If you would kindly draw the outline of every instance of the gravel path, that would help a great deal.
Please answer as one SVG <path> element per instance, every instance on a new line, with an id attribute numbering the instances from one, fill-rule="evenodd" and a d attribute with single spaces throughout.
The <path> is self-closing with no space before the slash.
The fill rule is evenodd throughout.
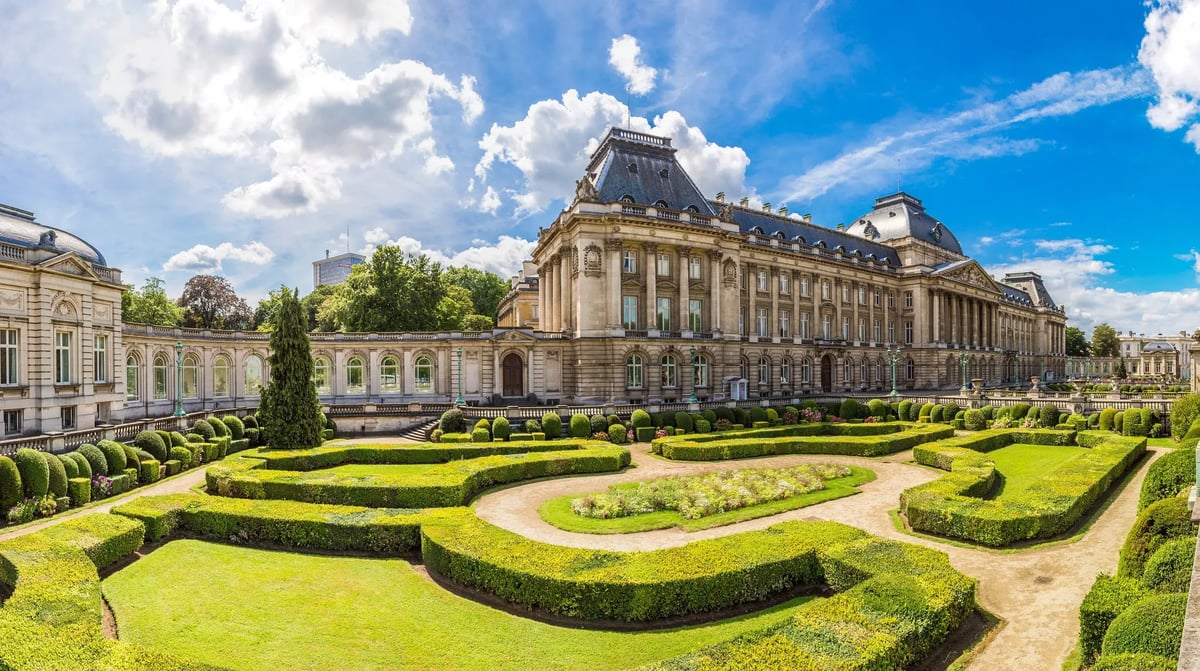
<path id="1" fill-rule="evenodd" d="M 1120 547 L 1136 515 L 1136 502 L 1146 467 L 1161 452 L 1154 449 L 1109 507 L 1081 539 L 1074 542 L 1015 553 L 1004 553 L 955 546 L 904 534 L 894 528 L 887 512 L 897 507 L 901 490 L 939 477 L 937 472 L 910 464 L 911 451 L 876 459 L 813 455 L 798 455 L 725 462 L 667 462 L 650 455 L 645 444 L 634 447 L 634 468 L 619 474 L 556 479 L 509 488 L 480 497 L 476 505 L 477 514 L 492 523 L 540 541 L 569 546 L 616 550 L 650 550 L 767 527 L 789 519 L 827 519 L 845 523 L 881 536 L 946 551 L 954 568 L 979 580 L 979 604 L 1005 621 L 1001 630 L 967 667 L 971 671 L 1033 671 L 1059 668 L 1074 646 L 1078 631 L 1078 608 L 1098 572 L 1114 573 Z M 863 493 L 772 516 L 692 533 L 673 529 L 618 535 L 590 535 L 562 531 L 542 521 L 536 510 L 547 499 L 602 490 L 610 484 L 745 467 L 778 467 L 806 462 L 834 462 L 865 466 L 877 472 L 877 480 L 862 486 Z"/>

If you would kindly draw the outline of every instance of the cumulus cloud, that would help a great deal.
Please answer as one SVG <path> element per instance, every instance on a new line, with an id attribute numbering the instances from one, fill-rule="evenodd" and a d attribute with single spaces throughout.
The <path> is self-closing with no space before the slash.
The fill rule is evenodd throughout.
<path id="1" fill-rule="evenodd" d="M 626 79 L 628 90 L 632 93 L 638 95 L 644 95 L 654 90 L 657 73 L 657 69 L 644 64 L 641 57 L 641 49 L 637 39 L 628 33 L 612 40 L 609 52 L 609 64 Z"/>
<path id="2" fill-rule="evenodd" d="M 1200 61 L 1200 0 L 1154 0 L 1148 4 L 1152 7 L 1145 20 L 1146 34 L 1141 44 L 1138 59 L 1152 75 L 1157 89 L 1157 101 L 1148 109 L 1147 116 L 1153 126 L 1169 132 L 1188 126 L 1185 137 L 1200 153 L 1200 69 L 1197 65 Z"/>
<path id="3" fill-rule="evenodd" d="M 1034 241 L 1031 253 L 997 264 L 989 265 L 988 270 L 998 278 L 1009 272 L 1032 271 L 1039 273 L 1056 303 L 1066 306 L 1071 325 L 1090 331 L 1098 323 L 1107 322 L 1120 331 L 1132 330 L 1142 333 L 1173 333 L 1194 323 L 1194 316 L 1200 309 L 1200 289 L 1188 288 L 1175 291 L 1136 292 L 1119 290 L 1106 285 L 1106 279 L 1117 274 L 1117 267 L 1104 257 L 1116 248 L 1102 241 L 1072 238 Z M 1194 253 L 1178 257 L 1194 264 L 1200 264 L 1200 254 Z"/>
<path id="4" fill-rule="evenodd" d="M 583 175 L 589 158 L 609 127 L 626 125 L 628 110 L 625 104 L 609 94 L 594 92 L 581 96 L 573 89 L 565 92 L 560 100 L 542 100 L 530 106 L 525 117 L 508 126 L 493 125 L 479 142 L 484 154 L 475 168 L 476 179 L 482 183 L 497 163 L 510 165 L 520 171 L 525 181 L 524 190 L 513 194 L 519 213 L 541 212 L 551 201 L 572 195 L 575 181 Z M 710 197 L 720 190 L 730 194 L 746 194 L 745 173 L 750 161 L 744 150 L 710 142 L 698 127 L 690 126 L 682 115 L 675 111 L 668 111 L 650 121 L 643 117 L 627 118 L 632 130 L 671 137 L 680 162 L 704 194 Z"/>
<path id="5" fill-rule="evenodd" d="M 1085 109 L 1143 95 L 1149 91 L 1150 83 L 1144 71 L 1129 67 L 1056 74 L 998 101 L 979 104 L 949 116 L 924 120 L 906 127 L 879 133 L 879 137 L 810 168 L 803 174 L 783 180 L 780 187 L 781 197 L 786 200 L 808 201 L 846 183 L 872 191 L 892 182 L 898 173 L 921 171 L 939 160 L 968 160 L 1025 154 L 1039 149 L 1044 143 L 1035 139 L 1010 139 L 999 134 L 1004 130 L 1037 119 L 1070 115 Z"/>
<path id="6" fill-rule="evenodd" d="M 410 255 L 424 254 L 433 261 L 440 263 L 443 267 L 452 266 L 465 266 L 493 272 L 505 278 L 515 275 L 520 269 L 523 261 L 531 257 L 537 242 L 502 234 L 494 245 L 478 239 L 472 240 L 472 246 L 456 252 L 428 248 L 420 241 L 410 236 L 403 235 L 394 237 L 383 227 L 376 227 L 363 233 L 365 244 L 359 251 L 366 255 L 372 254 L 376 248 L 385 245 L 398 247 Z"/>
<path id="7" fill-rule="evenodd" d="M 223 242 L 215 247 L 203 244 L 199 244 L 171 256 L 162 267 L 163 271 L 215 272 L 221 270 L 223 261 L 234 261 L 256 265 L 268 265 L 274 258 L 274 252 L 261 242 L 253 241 L 240 247 L 228 242 Z"/>
<path id="8" fill-rule="evenodd" d="M 486 191 L 480 200 L 478 208 L 480 212 L 494 215 L 501 205 L 501 200 L 494 187 L 488 186 Z"/>
<path id="9" fill-rule="evenodd" d="M 484 109 L 472 77 L 464 76 L 455 81 L 415 60 L 383 63 L 357 77 L 333 66 L 321 54 L 325 44 L 348 45 L 390 32 L 409 33 L 413 20 L 406 2 L 387 0 L 249 0 L 237 6 L 214 0 L 169 0 L 155 4 L 144 16 L 126 16 L 138 37 L 115 39 L 99 90 L 109 109 L 104 120 L 118 134 L 149 152 L 167 156 L 217 156 L 251 160 L 271 168 L 269 178 L 233 189 L 222 201 L 231 210 L 270 218 L 314 210 L 321 204 L 340 197 L 342 171 L 407 154 L 433 176 L 453 169 L 453 162 L 439 154 L 433 135 L 436 102 L 443 98 L 459 106 L 463 123 L 472 123 Z"/>

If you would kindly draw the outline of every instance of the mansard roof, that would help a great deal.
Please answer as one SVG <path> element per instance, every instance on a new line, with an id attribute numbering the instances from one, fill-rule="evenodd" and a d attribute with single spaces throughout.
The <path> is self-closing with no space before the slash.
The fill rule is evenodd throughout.
<path id="1" fill-rule="evenodd" d="M 612 127 L 593 154 L 587 170 L 587 176 L 597 191 L 601 202 L 614 202 L 625 201 L 640 205 L 683 211 L 693 208 L 699 213 L 716 217 L 716 212 L 677 160 L 671 139 Z"/>
<path id="2" fill-rule="evenodd" d="M 781 214 L 741 207 L 732 207 L 732 219 L 743 233 L 761 235 L 767 237 L 781 237 L 789 242 L 797 241 L 810 246 L 817 246 L 819 242 L 827 249 L 842 248 L 844 254 L 869 258 L 873 254 L 873 259 L 890 266 L 899 266 L 898 255 L 893 248 L 840 231 Z M 710 206 L 716 207 L 721 204 L 711 201 Z"/>
<path id="3" fill-rule="evenodd" d="M 963 254 L 962 248 L 956 237 L 947 226 L 927 213 L 919 199 L 901 191 L 894 194 L 876 199 L 872 212 L 865 214 L 849 227 L 848 232 L 857 236 L 883 242 L 909 237 L 913 237 L 938 246 L 959 255 Z"/>
<path id="4" fill-rule="evenodd" d="M 0 243 L 31 249 L 43 249 L 60 252 L 71 252 L 88 261 L 103 266 L 107 266 L 104 256 L 92 245 L 67 231 L 37 223 L 33 213 L 11 206 L 0 204 Z"/>

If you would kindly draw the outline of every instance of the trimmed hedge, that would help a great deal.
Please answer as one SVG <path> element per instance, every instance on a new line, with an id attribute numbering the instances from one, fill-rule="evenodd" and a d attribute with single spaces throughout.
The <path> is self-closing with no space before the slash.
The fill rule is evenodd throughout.
<path id="1" fill-rule="evenodd" d="M 1147 589 L 1162 593 L 1188 592 L 1191 578 L 1197 542 L 1196 538 L 1187 537 L 1169 541 L 1160 546 L 1146 563 L 1142 577 L 1142 585 Z"/>
<path id="2" fill-rule="evenodd" d="M 179 462 L 181 469 L 188 469 L 191 465 L 192 451 L 185 447 L 172 447 L 169 455 L 171 460 Z"/>
<path id="3" fill-rule="evenodd" d="M 1141 578 L 1145 564 L 1158 548 L 1170 540 L 1186 537 L 1196 537 L 1197 527 L 1191 520 L 1186 499 L 1175 497 L 1156 502 L 1140 512 L 1132 527 L 1120 552 L 1118 575 L 1128 577 Z"/>
<path id="4" fill-rule="evenodd" d="M 48 469 L 48 493 L 58 498 L 67 496 L 67 489 L 68 475 L 62 461 L 53 455 L 46 454 L 45 459 Z"/>
<path id="5" fill-rule="evenodd" d="M 228 415 L 221 418 L 221 421 L 225 426 L 232 440 L 239 440 L 244 437 L 245 425 L 239 418 L 233 415 Z"/>
<path id="6" fill-rule="evenodd" d="M 492 436 L 494 439 L 503 441 L 508 439 L 511 432 L 511 427 L 509 421 L 504 417 L 496 417 L 492 423 Z"/>
<path id="7" fill-rule="evenodd" d="M 900 508 L 913 530 L 962 539 L 993 547 L 1005 546 L 1021 541 L 1054 537 L 1069 531 L 1146 451 L 1145 438 L 1120 437 L 1098 432 L 1061 432 L 1049 430 L 995 429 L 949 439 L 914 448 L 914 458 L 918 463 L 949 471 L 944 477 L 901 492 Z M 1056 469 L 1018 495 L 985 500 L 995 485 L 998 477 L 994 464 L 984 453 L 1015 443 L 1046 445 L 1063 445 L 1076 441 L 1090 451 Z"/>
<path id="8" fill-rule="evenodd" d="M 1102 645 L 1102 654 L 1109 655 L 1128 653 L 1146 653 L 1172 659 L 1177 659 L 1181 641 L 1188 594 L 1164 594 L 1145 597 L 1117 616 L 1109 627 Z"/>
<path id="9" fill-rule="evenodd" d="M 1088 662 L 1100 653 L 1105 634 L 1115 618 L 1146 595 L 1146 591 L 1136 579 L 1116 577 L 1102 574 L 1097 576 L 1096 580 L 1080 606 L 1080 626 L 1079 641 L 1084 663 Z"/>
<path id="10" fill-rule="evenodd" d="M 72 507 L 79 507 L 91 502 L 91 480 L 88 478 L 73 478 L 68 481 L 68 493 Z"/>
<path id="11" fill-rule="evenodd" d="M 79 477 L 79 468 L 74 459 L 65 454 L 57 455 L 56 457 L 64 467 L 64 470 L 68 480 L 72 478 Z"/>
<path id="12" fill-rule="evenodd" d="M 75 452 L 69 453 L 65 457 L 72 459 L 76 463 L 80 477 L 88 478 L 90 480 L 93 474 L 90 461 L 77 449 Z"/>
<path id="13" fill-rule="evenodd" d="M 588 438 L 591 434 L 591 424 L 586 415 L 580 414 L 573 414 L 570 419 L 569 424 L 569 432 L 571 437 L 576 438 Z M 543 417 L 543 428 L 545 428 L 546 422 L 546 417 Z"/>
<path id="14" fill-rule="evenodd" d="M 213 429 L 215 437 L 229 436 L 229 429 L 221 419 L 214 417 L 209 417 L 204 421 L 207 421 Z"/>
<path id="15" fill-rule="evenodd" d="M 149 453 L 157 460 L 161 461 L 166 459 L 167 455 L 167 448 L 165 443 L 160 435 L 153 431 L 143 431 L 136 436 L 133 442 L 134 447 L 144 450 Z"/>
<path id="16" fill-rule="evenodd" d="M 1145 653 L 1107 655 L 1098 659 L 1095 665 L 1090 667 L 1089 671 L 1176 671 L 1177 665 L 1175 660 Z"/>
<path id="17" fill-rule="evenodd" d="M 953 428 L 943 425 L 897 423 L 836 424 L 804 424 L 659 438 L 652 441 L 652 451 L 669 459 L 692 461 L 726 460 L 769 455 L 800 454 L 834 454 L 850 456 L 878 456 L 898 452 L 922 443 L 952 436 Z"/>
<path id="18" fill-rule="evenodd" d="M 145 460 L 140 462 L 138 481 L 147 484 L 157 482 L 160 477 L 160 462 L 156 460 Z"/>
<path id="19" fill-rule="evenodd" d="M 126 466 L 127 456 L 123 445 L 114 441 L 108 440 L 102 440 L 97 443 L 97 447 L 104 455 L 108 468 L 107 475 L 114 476 L 123 473 Z"/>
<path id="20" fill-rule="evenodd" d="M 541 432 L 545 434 L 549 439 L 556 439 L 562 435 L 562 419 L 557 413 L 549 412 L 543 415 L 541 422 Z"/>
<path id="21" fill-rule="evenodd" d="M 45 496 L 49 490 L 49 481 L 50 477 L 49 468 L 45 453 L 28 448 L 19 448 L 12 459 L 19 471 L 24 497 L 29 498 L 39 498 Z"/>
<path id="22" fill-rule="evenodd" d="M 1151 464 L 1144 479 L 1138 502 L 1138 511 L 1142 510 L 1157 501 L 1175 496 L 1185 489 L 1196 484 L 1196 453 L 1194 448 L 1184 447 L 1167 453 Z"/>
<path id="23" fill-rule="evenodd" d="M 23 487 L 19 471 L 15 463 L 9 457 L 0 455 L 0 513 L 6 512 L 10 508 L 18 503 L 24 498 Z"/>
<path id="24" fill-rule="evenodd" d="M 213 439 L 216 435 L 215 430 L 211 424 L 201 418 L 195 422 L 191 428 L 191 432 L 199 435 L 203 437 L 205 441 Z"/>

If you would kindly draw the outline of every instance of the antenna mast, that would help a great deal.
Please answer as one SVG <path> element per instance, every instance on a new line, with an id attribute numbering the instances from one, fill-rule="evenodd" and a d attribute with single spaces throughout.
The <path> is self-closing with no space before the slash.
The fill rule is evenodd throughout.
<path id="1" fill-rule="evenodd" d="M 626 130 L 632 131 L 631 122 L 631 84 L 627 84 L 625 88 L 626 93 L 627 113 L 627 117 Z"/>

